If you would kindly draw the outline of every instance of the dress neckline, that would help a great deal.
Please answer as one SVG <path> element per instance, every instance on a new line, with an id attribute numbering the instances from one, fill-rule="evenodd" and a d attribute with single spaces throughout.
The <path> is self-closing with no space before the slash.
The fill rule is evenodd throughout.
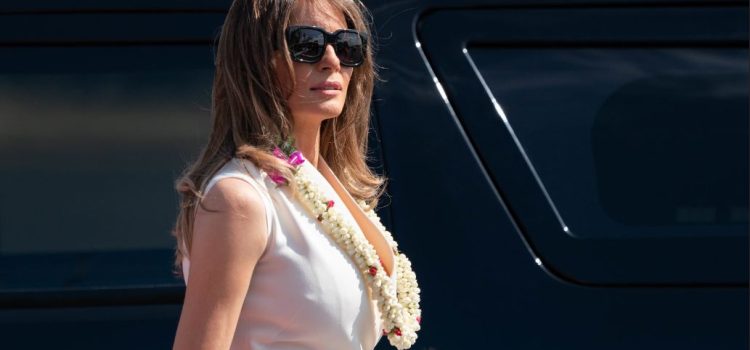
<path id="1" fill-rule="evenodd" d="M 324 182 L 330 192 L 343 202 L 344 200 L 335 188 L 333 184 L 331 184 L 323 173 L 324 172 L 328 173 L 343 191 L 345 196 L 354 204 L 353 207 L 366 219 L 365 224 L 370 226 L 370 231 L 375 232 L 388 248 L 386 251 L 390 256 L 391 273 L 387 275 L 391 278 L 395 277 L 395 256 L 390 245 L 384 235 L 380 230 L 371 220 L 342 184 L 338 178 L 325 161 L 321 154 L 318 157 L 319 166 L 322 166 L 322 170 L 316 167 L 308 161 L 303 162 L 302 165 L 311 168 L 311 172 L 318 178 L 318 181 Z M 359 230 L 363 237 L 369 241 L 363 227 L 360 226 L 353 213 L 349 212 L 354 227 Z M 341 204 L 348 210 L 348 206 L 342 202 Z M 371 245 L 375 246 L 371 241 Z"/>

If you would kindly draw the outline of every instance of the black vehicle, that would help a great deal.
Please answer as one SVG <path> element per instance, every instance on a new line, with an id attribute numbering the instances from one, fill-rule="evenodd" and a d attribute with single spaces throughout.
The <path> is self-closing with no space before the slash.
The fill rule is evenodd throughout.
<path id="1" fill-rule="evenodd" d="M 423 321 L 415 349 L 748 349 L 748 3 L 731 1 L 588 1 L 408 0 L 399 2 L 365 1 L 373 15 L 381 82 L 376 86 L 371 139 L 373 166 L 389 178 L 388 197 L 381 199 L 380 215 L 414 265 L 421 286 Z M 192 1 L 70 1 L 26 1 L 0 5 L 0 349 L 164 349 L 172 346 L 184 292 L 184 282 L 171 274 L 174 242 L 169 232 L 178 208 L 173 183 L 184 166 L 195 157 L 208 132 L 213 58 L 212 46 L 230 2 Z M 377 349 L 392 348 L 382 339 Z"/>

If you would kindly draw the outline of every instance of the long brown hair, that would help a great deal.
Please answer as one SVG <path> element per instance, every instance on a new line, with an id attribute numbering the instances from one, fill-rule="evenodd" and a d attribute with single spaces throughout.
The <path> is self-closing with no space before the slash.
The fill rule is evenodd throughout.
<path id="1" fill-rule="evenodd" d="M 233 157 L 248 159 L 265 171 L 276 170 L 289 179 L 292 175 L 290 167 L 270 152 L 279 139 L 292 135 L 293 123 L 284 92 L 271 64 L 275 48 L 287 48 L 283 30 L 289 24 L 296 1 L 312 1 L 308 0 L 234 0 L 229 9 L 216 44 L 215 72 L 212 90 L 211 127 L 209 139 L 196 161 L 187 167 L 176 182 L 176 189 L 180 195 L 179 212 L 172 233 L 176 240 L 174 274 L 182 276 L 182 257 L 189 255 L 192 244 L 192 231 L 196 207 L 201 205 L 206 184 L 217 171 Z M 370 105 L 374 83 L 378 77 L 373 57 L 375 36 L 370 27 L 371 17 L 364 5 L 355 0 L 313 0 L 327 1 L 336 9 L 342 11 L 350 28 L 370 34 L 364 63 L 353 71 L 343 109 L 340 116 L 321 122 L 320 154 L 354 199 L 365 200 L 370 208 L 375 207 L 384 190 L 386 179 L 373 173 L 366 163 Z M 292 62 L 287 52 L 284 62 L 279 62 L 294 77 Z"/>

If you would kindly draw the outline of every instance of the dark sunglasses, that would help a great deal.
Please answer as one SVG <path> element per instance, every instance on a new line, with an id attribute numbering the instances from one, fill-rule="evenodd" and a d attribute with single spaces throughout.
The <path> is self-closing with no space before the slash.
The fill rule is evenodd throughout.
<path id="1" fill-rule="evenodd" d="M 361 65 L 364 61 L 364 54 L 367 41 L 366 36 L 355 30 L 351 29 L 341 29 L 334 32 L 330 33 L 318 27 L 308 26 L 289 26 L 285 31 L 288 47 L 292 60 L 305 63 L 314 63 L 319 62 L 324 54 L 325 50 L 327 44 L 332 44 L 335 52 L 342 66 L 355 67 Z"/>

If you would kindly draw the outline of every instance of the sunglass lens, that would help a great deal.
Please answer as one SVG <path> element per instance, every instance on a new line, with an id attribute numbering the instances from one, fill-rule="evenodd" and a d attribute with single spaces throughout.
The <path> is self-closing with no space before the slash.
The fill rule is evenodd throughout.
<path id="1" fill-rule="evenodd" d="M 325 38 L 323 34 L 315 30 L 302 28 L 299 28 L 292 31 L 289 40 L 291 56 L 295 59 L 304 62 L 314 62 L 323 54 Z"/>
<path id="2" fill-rule="evenodd" d="M 352 32 L 340 32 L 336 41 L 336 52 L 342 64 L 347 65 L 358 65 L 362 63 L 364 58 L 363 49 L 363 43 L 359 34 Z"/>

